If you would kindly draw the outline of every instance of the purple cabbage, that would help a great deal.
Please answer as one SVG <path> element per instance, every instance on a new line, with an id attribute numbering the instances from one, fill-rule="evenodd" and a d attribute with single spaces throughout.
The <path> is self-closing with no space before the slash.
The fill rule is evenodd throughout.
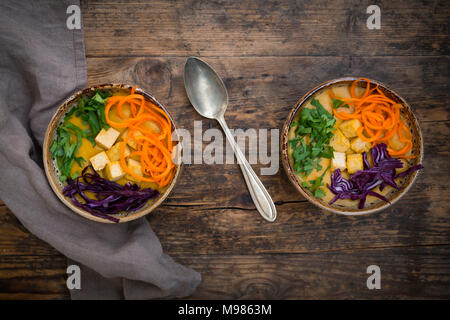
<path id="1" fill-rule="evenodd" d="M 135 211 L 140 209 L 151 199 L 159 196 L 159 192 L 150 188 L 141 189 L 137 184 L 128 183 L 123 186 L 113 181 L 102 178 L 97 172 L 91 173 L 87 173 L 88 166 L 82 171 L 82 175 L 73 180 L 68 181 L 68 185 L 63 190 L 63 194 L 67 197 L 71 198 L 72 203 L 76 206 L 90 213 L 95 216 L 100 217 L 115 222 L 119 222 L 119 220 L 111 215 L 123 212 Z M 95 199 L 86 195 L 85 192 L 90 192 L 94 194 Z"/>
<path id="2" fill-rule="evenodd" d="M 393 186 L 391 187 L 398 189 L 395 179 L 404 177 L 415 171 L 424 168 L 421 164 L 412 167 L 402 173 L 396 175 L 396 168 L 402 168 L 403 164 L 399 159 L 393 158 L 388 153 L 386 144 L 381 143 L 370 149 L 374 165 L 372 168 L 367 159 L 367 154 L 363 152 L 363 158 L 364 170 L 359 170 L 350 177 L 350 180 L 343 178 L 339 169 L 335 170 L 331 175 L 331 185 L 326 184 L 330 190 L 336 196 L 329 202 L 332 204 L 339 199 L 343 199 L 360 200 L 358 207 L 360 209 L 364 208 L 367 195 L 375 196 L 384 201 L 389 202 L 387 198 L 372 190 L 379 185 L 381 191 L 387 185 Z"/>

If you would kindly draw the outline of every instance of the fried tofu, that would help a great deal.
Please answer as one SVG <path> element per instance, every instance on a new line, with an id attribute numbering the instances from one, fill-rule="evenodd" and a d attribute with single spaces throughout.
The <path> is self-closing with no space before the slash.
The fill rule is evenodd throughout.
<path id="1" fill-rule="evenodd" d="M 371 145 L 370 143 L 362 140 L 361 138 L 357 137 L 351 140 L 351 149 L 357 153 L 361 153 L 370 151 Z"/>
<path id="2" fill-rule="evenodd" d="M 348 138 L 352 138 L 358 136 L 357 131 L 362 126 L 361 122 L 357 119 L 350 119 L 352 120 L 347 120 L 341 123 L 339 127 L 339 128 L 344 135 Z"/>
<path id="3" fill-rule="evenodd" d="M 131 158 L 128 158 L 127 165 L 130 170 L 134 173 L 139 176 L 141 176 L 143 175 L 140 161 L 135 160 Z M 126 177 L 128 179 L 137 182 L 139 182 L 140 181 L 133 176 L 129 174 L 127 174 Z"/>
<path id="4" fill-rule="evenodd" d="M 335 128 L 339 128 L 340 126 L 343 122 L 343 120 L 338 118 L 336 118 L 336 122 L 334 126 Z"/>
<path id="5" fill-rule="evenodd" d="M 156 123 L 153 121 L 149 120 L 142 123 L 142 126 L 147 129 L 150 130 L 156 134 L 160 134 L 161 132 L 161 130 L 157 123 Z"/>
<path id="6" fill-rule="evenodd" d="M 125 176 L 125 173 L 122 168 L 119 161 L 111 161 L 113 162 L 109 162 L 106 166 L 105 172 L 108 179 L 112 181 L 115 181 Z"/>
<path id="7" fill-rule="evenodd" d="M 350 143 L 348 139 L 343 134 L 340 130 L 341 129 L 336 129 L 336 130 L 333 136 L 330 141 L 330 146 L 333 147 L 334 151 L 341 152 L 346 152 L 350 147 Z"/>
<path id="8" fill-rule="evenodd" d="M 360 170 L 363 170 L 363 159 L 362 154 L 356 153 L 355 154 L 351 154 L 347 155 L 347 169 L 350 174 L 352 174 Z"/>
<path id="9" fill-rule="evenodd" d="M 332 170 L 333 171 L 337 169 L 340 169 L 341 171 L 346 169 L 346 154 L 341 152 L 334 152 L 334 157 L 331 162 L 331 166 Z"/>
<path id="10" fill-rule="evenodd" d="M 111 127 L 108 130 L 102 129 L 101 130 L 98 134 L 95 139 L 95 142 L 100 146 L 105 149 L 109 149 L 113 146 L 120 134 L 120 132 Z"/>
<path id="11" fill-rule="evenodd" d="M 403 148 L 405 144 L 404 143 L 400 141 L 398 134 L 397 133 L 389 139 L 389 145 L 392 149 L 397 150 L 399 150 Z"/>
<path id="12" fill-rule="evenodd" d="M 129 138 L 127 142 L 128 146 L 136 150 L 137 148 L 137 142 L 134 140 L 137 140 L 139 137 L 144 136 L 141 132 L 136 130 L 133 135 L 134 139 L 132 139 L 132 137 Z M 122 134 L 122 139 L 126 139 L 124 138 L 129 134 L 129 130 L 127 128 Z"/>
<path id="13" fill-rule="evenodd" d="M 94 170 L 99 171 L 103 170 L 105 167 L 110 161 L 105 151 L 102 151 L 89 159 L 91 164 L 94 169 Z"/>
<path id="14" fill-rule="evenodd" d="M 106 152 L 107 155 L 110 160 L 111 161 L 115 161 L 120 160 L 121 150 L 122 147 L 124 143 L 123 141 L 119 142 L 118 142 L 108 150 Z M 127 157 L 129 156 L 131 152 L 129 147 L 126 144 L 125 147 L 124 156 Z"/>

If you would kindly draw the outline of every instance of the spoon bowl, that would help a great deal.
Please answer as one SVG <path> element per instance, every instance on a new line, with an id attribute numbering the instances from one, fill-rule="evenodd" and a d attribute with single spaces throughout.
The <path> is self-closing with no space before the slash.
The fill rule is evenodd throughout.
<path id="1" fill-rule="evenodd" d="M 184 81 L 187 94 L 193 106 L 199 114 L 207 118 L 216 119 L 224 115 L 226 109 L 228 104 L 228 95 L 224 83 L 214 70 L 205 62 L 195 57 L 189 57 L 185 65 Z"/>

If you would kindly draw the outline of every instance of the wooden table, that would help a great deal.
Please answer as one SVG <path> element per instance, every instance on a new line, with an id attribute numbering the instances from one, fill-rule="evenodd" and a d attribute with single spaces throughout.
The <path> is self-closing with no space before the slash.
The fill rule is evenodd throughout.
<path id="1" fill-rule="evenodd" d="M 291 108 L 303 94 L 323 81 L 347 75 L 371 77 L 392 86 L 411 104 L 421 124 L 425 145 L 425 169 L 407 195 L 385 212 L 365 216 L 350 217 L 327 213 L 314 207 L 295 191 L 281 168 L 275 176 L 260 176 L 277 205 L 278 218 L 274 224 L 260 218 L 251 200 L 237 165 L 186 165 L 176 189 L 162 206 L 147 218 L 166 251 L 176 260 L 201 272 L 203 281 L 191 298 L 243 299 L 248 298 L 300 299 L 305 298 L 450 298 L 449 125 L 449 33 L 450 2 L 376 1 L 381 9 L 381 30 L 369 30 L 366 26 L 368 1 L 238 1 L 151 1 L 135 3 L 112 1 L 82 1 L 89 84 L 116 82 L 137 84 L 153 93 L 170 110 L 181 127 L 193 130 L 193 120 L 202 120 L 190 105 L 183 86 L 183 67 L 187 57 L 193 55 L 202 57 L 214 67 L 223 78 L 229 92 L 229 106 L 226 117 L 231 128 L 281 128 Z M 62 255 L 24 229 L 8 208 L 2 204 L 0 211 L 0 298 L 69 298 L 65 283 L 66 260 Z M 381 269 L 381 290 L 369 290 L 366 286 L 368 265 L 378 265 Z M 219 127 L 215 121 L 203 120 L 203 128 Z M 253 165 L 257 174 L 264 165 Z"/>

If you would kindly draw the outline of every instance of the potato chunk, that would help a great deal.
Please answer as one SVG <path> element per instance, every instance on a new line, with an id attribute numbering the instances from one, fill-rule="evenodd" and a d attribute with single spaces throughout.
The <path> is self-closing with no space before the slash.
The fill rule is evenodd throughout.
<path id="1" fill-rule="evenodd" d="M 363 170 L 363 159 L 362 154 L 356 153 L 357 154 L 353 154 L 347 155 L 347 169 L 350 174 L 352 174 L 358 171 L 359 170 Z"/>
<path id="2" fill-rule="evenodd" d="M 107 155 L 110 160 L 111 161 L 115 161 L 120 160 L 121 151 L 122 145 L 123 147 L 124 142 L 118 142 L 108 150 L 106 152 Z M 125 147 L 124 156 L 126 157 L 130 155 L 130 150 L 128 146 L 126 144 Z"/>
<path id="3" fill-rule="evenodd" d="M 97 171 L 103 170 L 105 167 L 110 161 L 107 155 L 103 150 L 102 152 L 101 152 L 90 158 L 90 161 L 93 168 Z"/>
<path id="4" fill-rule="evenodd" d="M 340 169 L 341 171 L 346 169 L 346 154 L 341 152 L 334 152 L 334 157 L 331 164 L 332 170 L 333 171 L 337 169 Z"/>
<path id="5" fill-rule="evenodd" d="M 342 132 L 347 138 L 352 138 L 357 136 L 357 129 L 361 127 L 362 126 L 361 122 L 357 119 L 350 119 L 352 120 L 347 120 L 341 123 L 339 127 L 339 128 Z"/>
<path id="6" fill-rule="evenodd" d="M 120 132 L 111 127 L 108 130 L 102 129 L 101 130 L 98 134 L 95 139 L 95 142 L 103 148 L 106 149 L 110 149 L 116 141 L 120 134 Z"/>
<path id="7" fill-rule="evenodd" d="M 125 173 L 122 168 L 119 161 L 112 161 L 107 164 L 105 169 L 107 178 L 112 181 L 115 181 L 125 176 Z"/>
<path id="8" fill-rule="evenodd" d="M 370 150 L 371 146 L 372 145 L 368 142 L 363 141 L 363 140 L 358 137 L 357 137 L 351 140 L 351 149 L 357 153 L 360 153 L 367 152 Z"/>
<path id="9" fill-rule="evenodd" d="M 140 161 L 137 161 L 131 158 L 128 158 L 127 165 L 130 170 L 137 175 L 141 176 L 143 175 Z M 140 181 L 133 176 L 129 174 L 127 174 L 126 177 L 128 179 L 137 182 L 139 182 Z"/>
<path id="10" fill-rule="evenodd" d="M 340 129 L 336 129 L 336 130 L 333 137 L 331 138 L 330 142 L 330 146 L 333 147 L 334 151 L 341 152 L 346 152 L 350 147 L 350 143 L 348 139 L 344 136 Z"/>

